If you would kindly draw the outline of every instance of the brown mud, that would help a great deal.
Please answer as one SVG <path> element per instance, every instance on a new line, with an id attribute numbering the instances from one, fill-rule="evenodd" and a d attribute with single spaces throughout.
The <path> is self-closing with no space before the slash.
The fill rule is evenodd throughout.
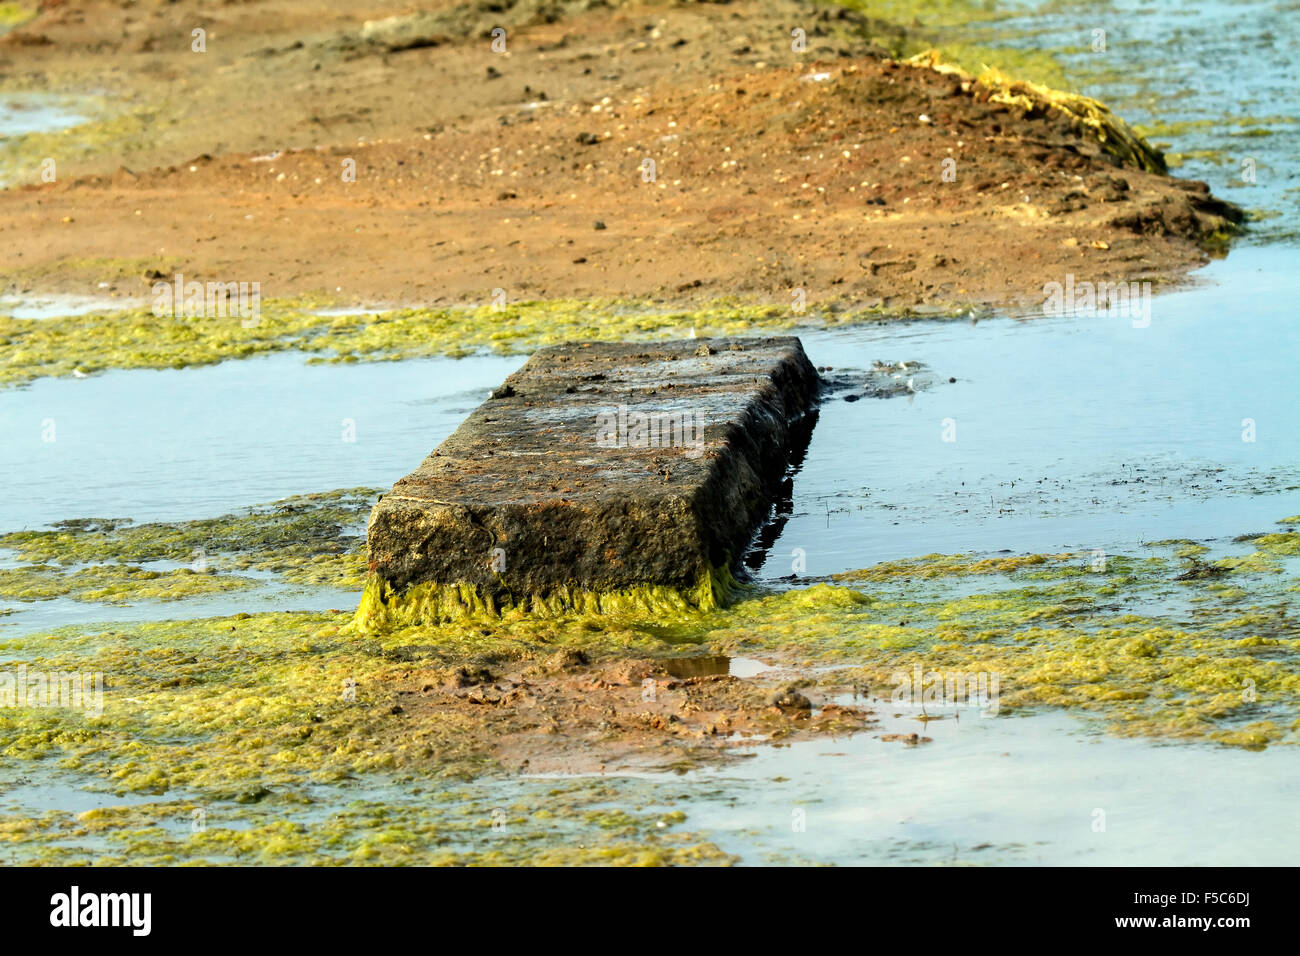
<path id="1" fill-rule="evenodd" d="M 810 308 L 1040 304 L 1043 284 L 1071 272 L 1094 281 L 1171 278 L 1203 263 L 1240 216 L 1200 184 L 1146 171 L 1107 152 L 1092 132 L 1065 112 L 994 101 L 988 85 L 887 57 L 876 40 L 901 30 L 844 10 L 788 0 L 694 3 L 423 4 L 423 19 L 364 25 L 411 9 L 384 2 L 360 10 L 340 0 L 284 1 L 215 8 L 187 0 L 164 4 L 44 2 L 40 15 L 0 40 L 0 90 L 107 91 L 102 121 L 61 133 L 29 135 L 9 144 L 2 177 L 29 185 L 0 192 L 0 281 L 9 293 L 64 291 L 145 297 L 155 277 L 179 272 L 199 281 L 258 281 L 267 297 L 323 292 L 354 302 L 483 303 L 501 288 L 512 299 L 615 297 L 691 303 L 728 297 L 787 305 L 801 288 Z M 492 24 L 507 28 L 507 53 L 492 52 Z M 807 52 L 791 52 L 791 27 L 807 29 Z M 57 183 L 39 182 L 44 158 L 56 159 Z M 191 52 L 194 28 L 206 28 L 206 53 Z"/>
<path id="2" fill-rule="evenodd" d="M 395 713 L 419 726 L 421 719 L 436 715 L 440 723 L 453 722 L 465 730 L 459 744 L 498 766 L 524 773 L 573 773 L 651 771 L 694 767 L 704 762 L 750 754 L 757 741 L 795 741 L 821 736 L 839 736 L 872 729 L 876 721 L 867 709 L 825 702 L 817 689 L 808 690 L 816 702 L 794 688 L 735 677 L 726 672 L 679 676 L 693 658 L 615 660 L 591 666 L 581 651 L 563 650 L 546 660 L 499 670 L 472 666 L 430 671 L 417 670 L 386 685 Z"/>

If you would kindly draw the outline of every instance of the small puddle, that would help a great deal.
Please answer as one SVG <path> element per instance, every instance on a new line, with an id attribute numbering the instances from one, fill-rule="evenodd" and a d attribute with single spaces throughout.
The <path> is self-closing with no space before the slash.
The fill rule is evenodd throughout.
<path id="1" fill-rule="evenodd" d="M 716 676 L 730 676 L 740 678 L 748 678 L 776 668 L 757 659 L 724 655 L 683 657 L 665 659 L 660 662 L 671 677 L 682 679 Z"/>
<path id="2" fill-rule="evenodd" d="M 661 663 L 672 677 L 684 679 L 713 676 L 722 676 L 730 674 L 730 657 L 723 655 L 714 655 L 664 659 Z"/>

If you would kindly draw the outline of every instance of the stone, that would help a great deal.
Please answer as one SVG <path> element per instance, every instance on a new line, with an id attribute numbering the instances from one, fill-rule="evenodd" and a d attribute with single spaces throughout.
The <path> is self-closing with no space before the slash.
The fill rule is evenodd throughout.
<path id="1" fill-rule="evenodd" d="M 499 613 L 506 609 L 551 612 L 717 606 L 728 599 L 741 558 L 781 492 L 791 456 L 805 448 L 814 421 L 821 380 L 795 337 L 676 340 L 654 344 L 580 343 L 540 349 L 410 474 L 396 483 L 373 509 L 368 528 L 370 578 L 357 618 L 364 627 L 444 619 L 474 612 Z"/>

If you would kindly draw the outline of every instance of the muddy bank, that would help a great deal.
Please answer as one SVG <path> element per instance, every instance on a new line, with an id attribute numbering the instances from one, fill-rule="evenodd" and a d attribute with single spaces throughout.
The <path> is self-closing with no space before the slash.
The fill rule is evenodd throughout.
<path id="1" fill-rule="evenodd" d="M 1071 273 L 1094 280 L 1173 277 L 1205 261 L 1206 249 L 1223 242 L 1237 213 L 1196 184 L 1170 178 L 1064 111 L 1036 106 L 1006 88 L 887 58 L 908 31 L 849 13 L 780 0 L 733 4 L 510 5 L 501 13 L 443 3 L 424 21 L 379 27 L 338 3 L 276 4 L 214 15 L 189 2 L 144 10 L 102 2 L 82 11 L 53 5 L 0 42 L 0 68 L 10 89 L 108 90 L 102 121 L 61 133 L 21 137 L 6 150 L 6 176 L 35 185 L 0 193 L 0 232 L 6 234 L 5 289 L 145 295 L 158 273 L 210 281 L 259 281 L 266 297 L 320 292 L 365 302 L 482 303 L 502 289 L 508 299 L 619 296 L 688 304 L 732 295 L 748 301 L 806 308 L 1041 303 L 1043 285 Z M 507 52 L 493 52 L 488 21 L 507 26 Z M 806 23 L 806 51 L 791 51 L 791 23 Z M 206 53 L 192 52 L 191 30 L 206 24 Z M 54 158 L 58 181 L 41 184 L 42 161 Z"/>

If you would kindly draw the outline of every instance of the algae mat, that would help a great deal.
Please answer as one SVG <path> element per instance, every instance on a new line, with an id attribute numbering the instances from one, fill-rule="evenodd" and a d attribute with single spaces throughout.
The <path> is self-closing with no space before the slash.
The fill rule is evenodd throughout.
<path id="1" fill-rule="evenodd" d="M 1058 708 L 1120 735 L 1253 749 L 1295 743 L 1300 725 L 1299 639 L 1295 636 L 1300 515 L 1218 552 L 1192 541 L 1158 543 L 1142 556 L 1110 556 L 1101 568 L 1089 553 L 1010 556 L 939 555 L 882 564 L 795 589 L 752 593 L 732 608 L 651 621 L 577 615 L 544 621 L 527 615 L 483 616 L 362 637 L 352 631 L 348 613 L 282 613 L 127 624 L 104 630 L 71 627 L 0 642 L 8 671 L 103 674 L 102 711 L 31 707 L 3 711 L 4 757 L 30 772 L 5 792 L 11 808 L 0 829 L 12 852 L 32 860 L 233 860 L 271 862 L 731 862 L 707 834 L 691 830 L 689 797 L 670 816 L 620 805 L 632 784 L 588 778 L 546 785 L 518 777 L 540 739 L 588 737 L 556 758 L 556 767 L 685 771 L 741 758 L 730 733 L 775 740 L 880 732 L 875 720 L 899 709 L 898 672 L 996 674 L 998 718 Z M 666 661 L 719 653 L 758 656 L 779 670 L 747 678 L 671 678 Z M 44 787 L 101 794 L 89 810 L 22 811 L 24 793 Z M 605 693 L 590 713 L 574 703 Z M 652 702 L 643 697 L 647 676 L 659 691 Z"/>

